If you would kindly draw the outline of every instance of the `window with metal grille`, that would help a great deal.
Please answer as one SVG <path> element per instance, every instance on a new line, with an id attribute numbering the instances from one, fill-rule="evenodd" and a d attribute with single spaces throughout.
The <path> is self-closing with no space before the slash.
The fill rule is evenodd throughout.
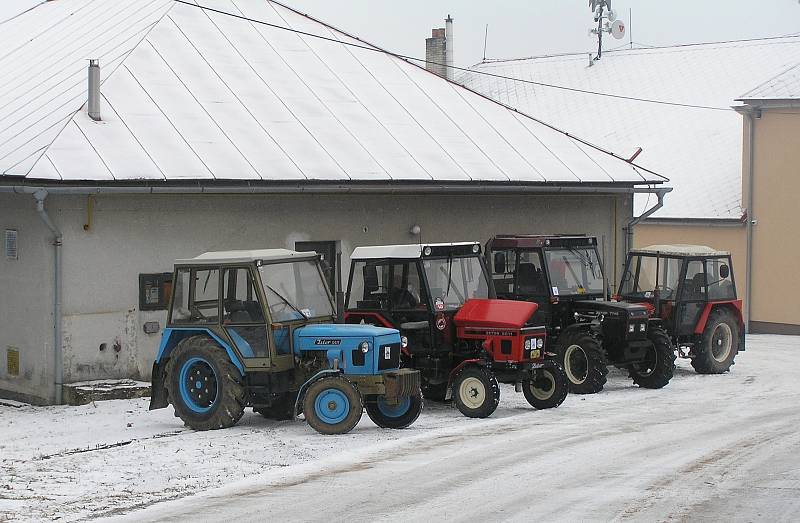
<path id="1" fill-rule="evenodd" d="M 12 260 L 18 260 L 18 245 L 17 241 L 18 237 L 18 230 L 7 229 L 5 232 L 5 255 L 7 259 Z"/>

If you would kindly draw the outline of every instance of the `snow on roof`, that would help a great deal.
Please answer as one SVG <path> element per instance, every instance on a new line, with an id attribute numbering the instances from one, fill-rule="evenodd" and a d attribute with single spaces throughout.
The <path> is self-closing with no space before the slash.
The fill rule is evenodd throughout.
<path id="1" fill-rule="evenodd" d="M 350 257 L 351 260 L 366 259 L 394 258 L 403 259 L 421 258 L 424 248 L 429 247 L 452 247 L 478 245 L 480 249 L 480 242 L 456 242 L 454 243 L 440 243 L 418 244 L 395 245 L 373 246 L 366 246 L 356 247 Z"/>
<path id="2" fill-rule="evenodd" d="M 661 183 L 663 178 L 618 159 L 559 130 L 533 120 L 386 53 L 329 42 L 170 0 L 60 0 L 41 4 L 33 10 L 2 24 L 0 63 L 0 174 L 54 181 L 180 181 L 229 180 L 262 182 L 309 181 L 467 181 L 534 183 Z M 271 0 L 207 0 L 202 4 L 214 9 L 363 46 L 368 44 Z M 101 122 L 95 122 L 86 115 L 87 60 L 99 57 L 102 70 Z"/>
<path id="3" fill-rule="evenodd" d="M 719 251 L 707 246 L 698 245 L 680 244 L 668 245 L 653 245 L 641 248 L 633 249 L 632 253 L 672 255 L 685 256 L 727 256 L 731 253 L 727 251 Z"/>
<path id="4" fill-rule="evenodd" d="M 625 156 L 632 155 L 638 146 L 644 150 L 636 160 L 669 178 L 674 191 L 666 196 L 664 207 L 652 217 L 699 218 L 739 218 L 743 215 L 741 181 L 742 157 L 742 117 L 731 110 L 710 110 L 648 103 L 566 91 L 468 72 L 458 76 L 457 81 L 504 103 L 609 147 Z M 626 49 L 604 52 L 602 58 L 589 67 L 589 53 L 488 62 L 476 65 L 473 70 L 529 80 L 633 97 L 726 108 L 730 108 L 736 98 L 757 84 L 800 62 L 800 36 L 762 40 L 702 44 L 646 49 Z M 636 202 L 636 214 L 656 202 L 654 197 L 638 196 Z"/>
<path id="5" fill-rule="evenodd" d="M 266 261 L 295 260 L 310 259 L 316 257 L 318 253 L 311 251 L 305 252 L 301 252 L 284 249 L 262 249 L 258 250 L 240 250 L 207 252 L 193 258 L 176 260 L 176 264 L 183 265 L 209 265 L 231 263 L 246 263 L 254 261 Z"/>
<path id="6" fill-rule="evenodd" d="M 795 100 L 800 98 L 800 64 L 798 64 L 772 78 L 771 78 L 752 90 L 739 97 L 738 101 L 765 100 Z"/>

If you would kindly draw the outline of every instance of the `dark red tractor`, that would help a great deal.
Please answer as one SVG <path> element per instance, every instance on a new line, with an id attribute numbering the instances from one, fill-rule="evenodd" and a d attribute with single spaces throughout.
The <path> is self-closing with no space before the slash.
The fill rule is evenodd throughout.
<path id="1" fill-rule="evenodd" d="M 490 416 L 499 403 L 500 392 L 499 383 L 513 383 L 517 392 L 523 392 L 528 403 L 538 409 L 558 407 L 566 397 L 568 388 L 565 372 L 545 350 L 546 328 L 528 324 L 538 308 L 536 304 L 496 299 L 488 278 L 478 242 L 460 243 L 358 247 L 353 251 L 346 298 L 345 321 L 397 328 L 402 333 L 402 363 L 421 372 L 423 393 L 426 398 L 441 401 L 452 399 L 463 414 L 470 417 Z"/>
<path id="2" fill-rule="evenodd" d="M 652 318 L 660 318 L 680 357 L 689 358 L 697 373 L 710 374 L 724 373 L 730 369 L 738 352 L 745 350 L 744 324 L 742 312 L 742 300 L 738 300 L 730 253 L 726 251 L 717 251 L 709 247 L 692 245 L 656 245 L 633 250 L 629 254 L 617 298 L 622 301 L 646 305 Z"/>

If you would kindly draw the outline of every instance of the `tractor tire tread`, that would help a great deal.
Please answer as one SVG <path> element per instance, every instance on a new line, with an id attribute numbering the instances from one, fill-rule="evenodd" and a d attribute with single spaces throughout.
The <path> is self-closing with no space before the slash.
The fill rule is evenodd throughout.
<path id="1" fill-rule="evenodd" d="M 566 350 L 570 345 L 579 345 L 585 352 L 589 361 L 586 379 L 580 384 L 575 383 L 568 379 L 570 393 L 581 394 L 592 394 L 602 391 L 607 381 L 608 368 L 606 354 L 602 347 L 601 342 L 588 332 L 584 331 L 574 331 L 561 335 L 558 341 L 558 363 L 562 368 L 566 369 L 564 358 Z"/>

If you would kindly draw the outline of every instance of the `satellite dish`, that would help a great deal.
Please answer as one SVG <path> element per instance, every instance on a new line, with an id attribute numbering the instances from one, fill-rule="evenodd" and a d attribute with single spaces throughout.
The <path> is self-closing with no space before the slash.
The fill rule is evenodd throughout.
<path id="1" fill-rule="evenodd" d="M 615 10 L 611 9 L 606 15 L 608 21 L 613 23 L 613 22 L 617 20 L 617 14 Z"/>
<path id="2" fill-rule="evenodd" d="M 616 39 L 622 39 L 625 34 L 625 24 L 620 20 L 616 20 L 611 24 L 610 31 L 612 36 Z"/>

